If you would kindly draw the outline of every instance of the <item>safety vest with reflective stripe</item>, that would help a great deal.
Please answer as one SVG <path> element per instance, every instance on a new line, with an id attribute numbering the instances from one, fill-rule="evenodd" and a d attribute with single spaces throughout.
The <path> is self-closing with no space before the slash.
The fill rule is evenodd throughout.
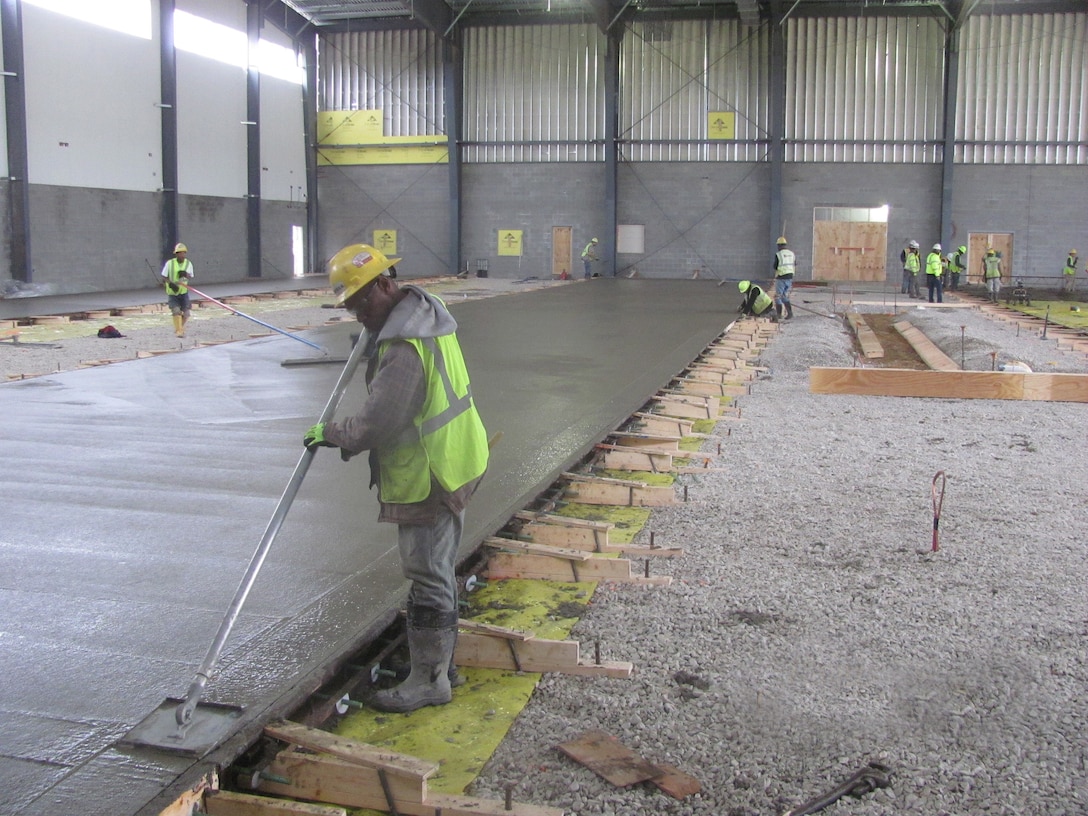
<path id="1" fill-rule="evenodd" d="M 167 281 L 174 284 L 179 291 L 175 292 L 168 288 L 169 294 L 185 294 L 189 290 L 185 285 L 186 278 L 180 278 L 180 271 L 186 271 L 191 275 L 192 266 L 191 262 L 187 258 L 181 265 L 176 258 L 170 258 L 167 263 Z"/>
<path id="2" fill-rule="evenodd" d="M 758 293 L 753 302 L 752 309 L 755 315 L 759 315 L 768 309 L 773 303 L 773 299 L 760 287 L 754 287 Z"/>
<path id="3" fill-rule="evenodd" d="M 908 250 L 904 264 L 904 268 L 913 275 L 917 275 L 920 268 L 920 257 L 918 253 Z"/>
<path id="4" fill-rule="evenodd" d="M 781 249 L 776 254 L 778 264 L 776 270 L 776 277 L 794 276 L 795 271 L 795 254 L 792 250 L 786 249 Z"/>
<path id="5" fill-rule="evenodd" d="M 1077 256 L 1070 254 L 1067 257 L 1065 266 L 1063 270 L 1063 274 L 1068 275 L 1075 275 L 1076 271 L 1076 266 Z"/>
<path id="6" fill-rule="evenodd" d="M 996 255 L 992 256 L 988 255 L 983 258 L 984 272 L 985 279 L 1001 278 L 1000 264 L 1000 260 Z"/>
<path id="7" fill-rule="evenodd" d="M 943 272 L 940 253 L 935 250 L 927 255 L 926 268 L 926 275 L 941 276 Z"/>
<path id="8" fill-rule="evenodd" d="M 423 364 L 426 394 L 422 411 L 396 443 L 379 449 L 380 497 L 383 502 L 396 504 L 421 502 L 431 494 L 431 475 L 446 490 L 452 492 L 484 474 L 488 461 L 488 446 L 485 430 L 472 399 L 468 374 L 455 333 L 439 337 L 403 340 L 415 348 Z M 379 360 L 388 349 L 396 340 L 388 340 L 379 345 Z"/>

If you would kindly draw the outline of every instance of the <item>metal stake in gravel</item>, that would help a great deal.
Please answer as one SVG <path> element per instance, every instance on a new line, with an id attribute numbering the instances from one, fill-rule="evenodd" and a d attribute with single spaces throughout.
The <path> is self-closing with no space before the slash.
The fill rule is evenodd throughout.
<path id="1" fill-rule="evenodd" d="M 941 513 L 946 482 L 945 472 L 942 470 L 937 472 L 933 478 L 931 486 L 931 493 L 933 509 L 932 542 L 932 552 L 937 552 L 939 548 L 938 537 L 939 522 Z M 939 492 L 937 486 L 938 478 L 940 482 Z"/>

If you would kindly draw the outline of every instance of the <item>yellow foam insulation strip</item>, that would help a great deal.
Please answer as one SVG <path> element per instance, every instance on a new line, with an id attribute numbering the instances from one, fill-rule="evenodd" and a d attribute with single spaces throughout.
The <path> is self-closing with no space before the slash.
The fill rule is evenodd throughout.
<path id="1" fill-rule="evenodd" d="M 428 787 L 438 793 L 463 794 L 467 786 L 476 778 L 530 698 L 541 675 L 482 668 L 460 668 L 466 684 L 454 689 L 450 705 L 430 707 L 406 714 L 387 714 L 367 709 L 349 712 L 333 730 L 338 735 L 438 763 L 441 770 L 428 780 Z M 462 611 L 463 618 L 532 633 L 541 638 L 566 640 L 596 588 L 596 582 L 566 583 L 513 579 L 493 582 L 465 596 L 470 608 Z M 371 810 L 353 810 L 354 814 L 379 814 Z"/>

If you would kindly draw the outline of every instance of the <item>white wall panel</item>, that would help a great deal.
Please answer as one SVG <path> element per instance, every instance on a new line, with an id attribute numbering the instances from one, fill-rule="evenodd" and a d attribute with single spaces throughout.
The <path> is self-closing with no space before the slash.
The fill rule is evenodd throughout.
<path id="1" fill-rule="evenodd" d="M 261 190 L 262 200 L 275 200 L 297 202 L 304 201 L 306 192 L 305 159 L 307 145 L 303 116 L 303 85 L 263 76 L 261 80 L 260 112 L 261 118 L 261 141 L 260 146 L 262 171 Z M 291 47 L 289 39 L 283 34 L 270 26 L 264 26 L 262 38 L 286 47 Z"/>
<path id="2" fill-rule="evenodd" d="M 247 127 L 246 82 L 245 70 L 180 51 L 177 55 L 178 190 L 179 194 L 232 197 L 239 198 L 247 193 Z"/>
<path id="3" fill-rule="evenodd" d="M 119 33 L 25 4 L 22 8 L 24 43 L 29 179 L 32 184 L 152 191 L 161 187 L 160 109 L 154 106 L 160 97 L 158 43 Z"/>

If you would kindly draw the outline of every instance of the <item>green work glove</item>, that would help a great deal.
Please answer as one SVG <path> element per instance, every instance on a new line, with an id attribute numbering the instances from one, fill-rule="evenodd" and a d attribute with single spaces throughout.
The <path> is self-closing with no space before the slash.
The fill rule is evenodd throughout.
<path id="1" fill-rule="evenodd" d="M 319 447 L 337 447 L 336 445 L 326 440 L 324 436 L 325 427 L 325 423 L 317 423 L 307 430 L 304 436 L 304 446 L 309 450 L 315 450 Z"/>

